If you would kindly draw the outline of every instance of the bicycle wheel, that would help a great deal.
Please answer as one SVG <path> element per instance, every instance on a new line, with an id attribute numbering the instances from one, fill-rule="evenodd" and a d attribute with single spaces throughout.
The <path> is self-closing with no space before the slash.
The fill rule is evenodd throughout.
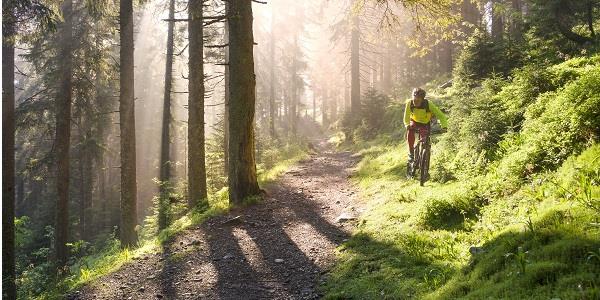
<path id="1" fill-rule="evenodd" d="M 427 180 L 428 178 L 429 161 L 430 155 L 430 148 L 424 145 L 423 149 L 420 164 L 420 184 L 422 187 Z"/>
<path id="2" fill-rule="evenodd" d="M 415 175 L 415 171 L 419 168 L 421 156 L 421 143 L 418 143 L 415 147 L 414 151 L 413 168 L 413 176 Z"/>

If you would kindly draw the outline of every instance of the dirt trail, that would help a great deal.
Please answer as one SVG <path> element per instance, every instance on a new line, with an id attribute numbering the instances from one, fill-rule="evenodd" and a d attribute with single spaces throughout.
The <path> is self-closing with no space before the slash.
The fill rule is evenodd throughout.
<path id="1" fill-rule="evenodd" d="M 323 276 L 334 262 L 334 248 L 346 239 L 354 226 L 351 222 L 338 222 L 337 218 L 344 214 L 355 215 L 354 202 L 356 195 L 347 178 L 356 161 L 349 152 L 335 152 L 324 142 L 319 142 L 316 153 L 287 172 L 274 184 L 266 188 L 268 195 L 262 203 L 245 208 L 232 210 L 229 214 L 213 218 L 201 225 L 190 229 L 179 235 L 165 248 L 162 254 L 152 255 L 135 260 L 117 272 L 102 278 L 70 296 L 71 299 L 312 299 L 319 298 L 318 285 L 324 280 Z"/>

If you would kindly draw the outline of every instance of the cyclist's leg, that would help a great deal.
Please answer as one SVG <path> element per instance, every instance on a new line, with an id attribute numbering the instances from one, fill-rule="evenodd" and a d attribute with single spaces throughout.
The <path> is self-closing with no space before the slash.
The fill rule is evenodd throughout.
<path id="1" fill-rule="evenodd" d="M 415 123 L 411 120 L 410 124 L 407 128 L 407 134 L 406 132 L 407 137 L 407 141 L 409 153 L 409 160 L 413 160 L 414 155 L 415 133 L 416 129 Z"/>
<path id="2" fill-rule="evenodd" d="M 420 126 L 418 128 L 419 132 L 419 136 L 420 140 L 421 141 L 425 142 L 429 136 L 430 130 L 430 124 L 420 124 Z"/>

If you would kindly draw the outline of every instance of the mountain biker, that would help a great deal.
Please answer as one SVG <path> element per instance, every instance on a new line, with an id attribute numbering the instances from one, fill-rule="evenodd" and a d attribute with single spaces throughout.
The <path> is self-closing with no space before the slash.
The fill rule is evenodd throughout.
<path id="1" fill-rule="evenodd" d="M 447 128 L 447 119 L 444 113 L 432 102 L 425 99 L 426 94 L 425 90 L 418 88 L 413 88 L 413 98 L 406 101 L 404 116 L 404 124 L 407 130 L 407 136 L 406 134 L 409 150 L 409 161 L 412 162 L 414 158 L 414 154 L 415 132 L 418 131 L 420 136 L 424 137 L 428 135 L 430 130 L 431 122 L 433 116 L 440 120 L 441 126 L 443 129 Z"/>

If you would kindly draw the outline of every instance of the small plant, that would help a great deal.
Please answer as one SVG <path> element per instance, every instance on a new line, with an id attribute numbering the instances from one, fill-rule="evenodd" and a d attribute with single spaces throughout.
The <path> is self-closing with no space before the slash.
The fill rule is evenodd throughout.
<path id="1" fill-rule="evenodd" d="M 122 257 L 124 261 L 129 261 L 131 257 L 131 254 L 129 248 L 125 248 L 121 253 L 121 257 Z"/>
<path id="2" fill-rule="evenodd" d="M 598 248 L 597 251 L 592 251 L 588 252 L 587 261 L 589 263 L 595 261 L 599 263 L 600 263 L 600 248 Z"/>
<path id="3" fill-rule="evenodd" d="M 445 282 L 446 282 L 446 273 L 439 269 L 435 268 L 431 268 L 424 276 L 423 278 L 426 284 L 433 288 L 433 289 L 437 289 L 439 287 Z"/>
<path id="4" fill-rule="evenodd" d="M 584 172 L 582 173 L 579 179 L 579 187 L 580 192 L 576 194 L 577 201 L 587 207 L 600 213 L 600 197 L 596 197 L 593 190 L 597 189 L 600 184 L 600 170 Z"/>
<path id="5" fill-rule="evenodd" d="M 89 269 L 83 268 L 81 269 L 80 270 L 80 279 L 83 281 L 89 281 L 92 277 L 92 273 Z"/>
<path id="6" fill-rule="evenodd" d="M 519 273 L 521 274 L 525 274 L 527 266 L 530 262 L 528 258 L 529 251 L 523 251 L 523 247 L 518 247 L 517 252 L 518 253 L 509 253 L 505 254 L 505 257 L 508 258 L 514 257 L 516 261 L 520 271 Z"/>
<path id="7" fill-rule="evenodd" d="M 526 228 L 531 234 L 535 234 L 535 226 L 533 221 L 532 220 L 531 216 L 529 215 L 527 218 L 526 222 L 525 220 Z"/>

